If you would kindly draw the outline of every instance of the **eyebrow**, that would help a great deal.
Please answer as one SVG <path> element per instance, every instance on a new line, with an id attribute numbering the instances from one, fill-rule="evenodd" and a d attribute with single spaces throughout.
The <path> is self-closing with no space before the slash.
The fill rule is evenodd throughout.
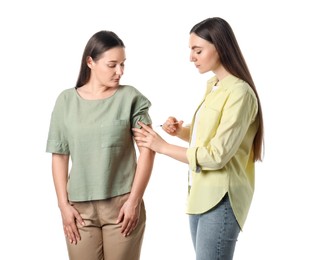
<path id="1" fill-rule="evenodd" d="M 115 60 L 110 60 L 107 62 L 117 63 L 119 61 Z M 127 60 L 125 59 L 121 62 L 125 62 Z"/>
<path id="2" fill-rule="evenodd" d="M 192 46 L 191 49 L 193 50 L 197 48 L 203 48 L 200 46 Z"/>

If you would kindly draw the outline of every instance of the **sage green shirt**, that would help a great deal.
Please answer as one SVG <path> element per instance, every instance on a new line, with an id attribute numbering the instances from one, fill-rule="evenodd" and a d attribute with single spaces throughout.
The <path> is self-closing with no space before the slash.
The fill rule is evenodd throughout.
<path id="1" fill-rule="evenodd" d="M 139 126 L 136 121 L 141 121 L 146 124 L 150 124 L 151 120 L 148 111 L 151 105 L 150 101 L 132 86 L 124 85 L 118 88 L 114 95 L 106 99 L 94 100 L 85 100 L 78 93 L 75 88 L 66 89 L 58 96 L 52 113 L 46 149 L 47 152 L 61 154 L 66 154 L 71 156 L 71 167 L 68 182 L 68 195 L 70 201 L 84 201 L 104 199 L 124 194 L 130 192 L 136 168 L 136 153 L 131 129 Z"/>
<path id="2" fill-rule="evenodd" d="M 187 157 L 189 161 L 190 172 L 192 170 L 192 184 L 189 190 L 187 209 L 187 213 L 192 214 L 199 214 L 207 211 L 216 206 L 228 191 L 232 208 L 240 227 L 243 228 L 251 203 L 254 191 L 254 178 L 255 170 L 253 156 L 253 141 L 258 128 L 258 120 L 257 118 L 258 106 L 256 95 L 247 83 L 231 75 L 224 78 L 214 90 L 213 86 L 219 81 L 214 77 L 208 81 L 206 94 L 198 109 L 199 111 L 199 120 L 196 125 L 196 133 L 195 144 L 187 149 Z M 193 126 L 195 121 L 194 116 L 191 126 Z"/>

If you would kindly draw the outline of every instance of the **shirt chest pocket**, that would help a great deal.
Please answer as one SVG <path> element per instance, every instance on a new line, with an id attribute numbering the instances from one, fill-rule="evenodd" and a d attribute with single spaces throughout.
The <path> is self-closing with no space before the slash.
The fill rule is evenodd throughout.
<path id="1" fill-rule="evenodd" d="M 197 141 L 199 142 L 208 143 L 213 136 L 215 136 L 218 127 L 220 123 L 221 115 L 221 113 L 214 109 L 210 108 L 203 108 L 200 115 L 198 124 L 196 125 L 198 126 L 197 131 Z"/>
<path id="2" fill-rule="evenodd" d="M 129 120 L 114 120 L 112 121 L 106 121 L 102 123 L 100 128 L 101 146 L 102 148 L 115 147 L 124 147 L 128 145 L 128 144 L 132 142 L 132 138 Z"/>

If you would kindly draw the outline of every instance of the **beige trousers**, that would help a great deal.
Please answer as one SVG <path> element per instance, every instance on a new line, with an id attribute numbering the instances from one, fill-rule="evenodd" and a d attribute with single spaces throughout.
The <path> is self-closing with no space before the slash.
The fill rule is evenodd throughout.
<path id="1" fill-rule="evenodd" d="M 141 206 L 139 222 L 136 228 L 128 237 L 124 237 L 121 233 L 121 224 L 115 224 L 121 207 L 128 198 L 129 194 L 118 196 L 110 199 L 85 202 L 74 202 L 70 203 L 78 210 L 85 223 L 85 226 L 78 226 L 81 237 L 81 239 L 76 245 L 72 244 L 67 240 L 67 245 L 69 257 L 70 260 L 139 260 L 145 228 L 146 216 L 144 202 L 142 202 Z"/>

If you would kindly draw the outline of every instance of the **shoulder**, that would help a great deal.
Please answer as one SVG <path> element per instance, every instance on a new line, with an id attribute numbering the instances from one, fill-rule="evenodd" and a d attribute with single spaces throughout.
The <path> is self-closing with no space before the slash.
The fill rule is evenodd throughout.
<path id="1" fill-rule="evenodd" d="M 76 95 L 76 89 L 74 88 L 69 88 L 67 89 L 66 89 L 60 92 L 59 96 L 58 94 L 57 100 L 63 100 L 71 98 Z"/>
<path id="2" fill-rule="evenodd" d="M 143 95 L 138 89 L 131 85 L 120 85 L 119 87 L 119 91 L 120 93 L 132 96 L 143 96 Z"/>
<path id="3" fill-rule="evenodd" d="M 120 85 L 119 88 L 117 96 L 118 102 L 121 102 L 122 105 L 128 104 L 126 105 L 132 106 L 136 108 L 144 107 L 148 107 L 148 109 L 151 105 L 151 103 L 148 98 L 143 95 L 138 89 L 130 85 Z"/>
<path id="4" fill-rule="evenodd" d="M 76 89 L 74 88 L 69 88 L 64 90 L 59 93 L 55 103 L 55 106 L 62 106 L 64 105 L 70 100 L 74 97 L 76 97 Z"/>
<path id="5" fill-rule="evenodd" d="M 231 75 L 222 80 L 222 87 L 230 94 L 228 95 L 237 96 L 248 96 L 249 98 L 256 99 L 256 96 L 253 90 L 248 83 L 234 76 Z"/>
<path id="6" fill-rule="evenodd" d="M 60 97 L 67 98 L 72 96 L 75 95 L 76 91 L 76 89 L 74 88 L 70 88 L 66 89 L 60 92 L 61 93 L 57 96 Z"/>
<path id="7" fill-rule="evenodd" d="M 143 94 L 135 87 L 131 85 L 120 85 L 119 88 L 119 92 L 121 96 L 126 96 L 124 97 L 129 98 L 135 100 L 145 100 L 149 101 L 147 97 Z"/>

